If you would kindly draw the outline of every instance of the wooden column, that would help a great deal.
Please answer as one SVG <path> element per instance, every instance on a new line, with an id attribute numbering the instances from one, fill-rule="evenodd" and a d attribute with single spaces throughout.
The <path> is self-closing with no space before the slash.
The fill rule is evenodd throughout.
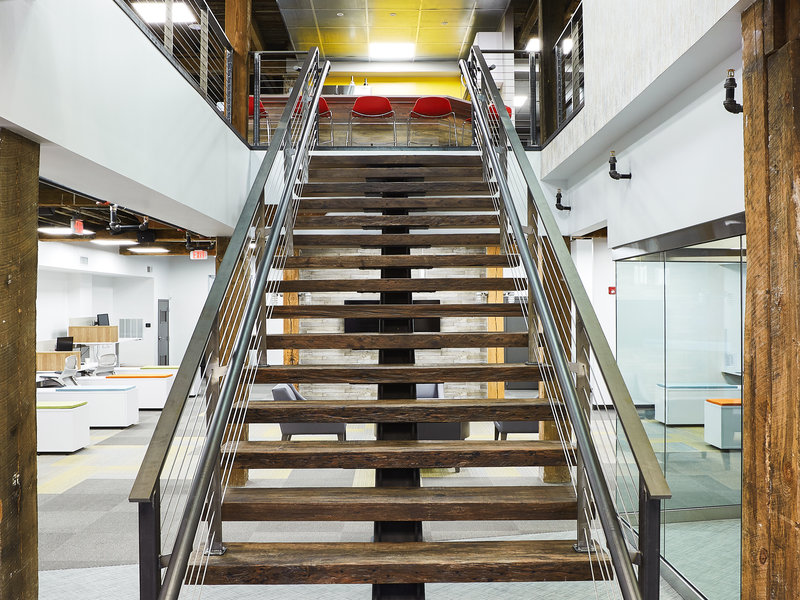
<path id="1" fill-rule="evenodd" d="M 800 0 L 758 0 L 742 14 L 743 47 L 744 165 L 748 255 L 744 355 L 742 453 L 742 597 L 751 600 L 775 600 L 796 598 L 800 587 L 800 415 L 800 243 L 798 237 L 800 202 L 800 9 Z"/>
<path id="2" fill-rule="evenodd" d="M 0 129 L 0 284 L 3 288 L 0 294 L 0 369 L 0 449 L 0 597 L 18 600 L 36 600 L 38 596 L 38 542 L 35 366 L 36 362 L 36 304 L 38 179 L 39 173 L 39 145 L 5 129 Z"/>
<path id="3" fill-rule="evenodd" d="M 232 86 L 232 125 L 243 137 L 247 138 L 248 120 L 248 103 L 250 72 L 249 63 L 251 20 L 252 22 L 252 0 L 225 0 L 225 32 L 234 50 Z"/>
<path id="4" fill-rule="evenodd" d="M 487 397 L 490 399 L 500 399 L 504 398 L 504 382 L 488 382 L 487 387 Z M 493 364 L 504 363 L 505 359 L 503 347 L 488 348 L 488 363 Z M 488 317 L 487 331 L 499 332 L 503 332 L 505 328 L 504 317 L 499 316 L 497 317 Z M 502 290 L 494 290 L 488 292 L 487 303 L 503 303 L 503 294 Z M 490 278 L 495 277 L 503 277 L 503 267 L 491 267 L 487 269 L 486 276 Z M 501 249 L 499 245 L 492 247 L 487 247 L 486 251 L 487 255 L 497 255 L 501 254 Z"/>

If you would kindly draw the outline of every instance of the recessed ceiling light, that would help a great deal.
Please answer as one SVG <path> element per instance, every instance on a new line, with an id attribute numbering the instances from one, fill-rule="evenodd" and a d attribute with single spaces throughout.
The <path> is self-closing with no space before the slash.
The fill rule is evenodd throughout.
<path id="1" fill-rule="evenodd" d="M 441 25 L 444 26 L 448 25 L 448 21 L 443 21 L 442 20 Z"/>
<path id="2" fill-rule="evenodd" d="M 396 17 L 398 13 L 392 12 L 388 14 L 392 17 Z"/>
<path id="3" fill-rule="evenodd" d="M 338 17 L 343 17 L 344 15 L 344 13 L 342 12 L 337 12 L 336 15 Z"/>
<path id="4" fill-rule="evenodd" d="M 151 24 L 163 24 L 166 20 L 166 2 L 139 1 L 132 3 L 133 8 L 146 23 Z M 197 21 L 194 14 L 185 2 L 173 2 L 172 19 L 174 24 L 183 24 L 196 23 Z"/>
<path id="5" fill-rule="evenodd" d="M 541 52 L 541 40 L 537 37 L 531 37 L 526 45 L 525 50 L 529 52 Z"/>
<path id="6" fill-rule="evenodd" d="M 39 227 L 38 230 L 41 233 L 48 235 L 57 235 L 61 236 L 80 235 L 85 236 L 89 235 L 93 235 L 95 232 L 91 230 L 84 229 L 82 233 L 78 234 L 74 233 L 71 227 Z"/>
<path id="7" fill-rule="evenodd" d="M 99 245 L 108 246 L 129 246 L 136 245 L 139 243 L 134 240 L 121 238 L 121 239 L 113 239 L 109 239 L 91 240 L 91 243 Z"/>
<path id="8" fill-rule="evenodd" d="M 369 44 L 369 57 L 374 60 L 387 60 L 400 61 L 413 59 L 415 55 L 415 43 L 392 43 L 374 42 Z"/>
<path id="9" fill-rule="evenodd" d="M 131 247 L 130 250 L 131 252 L 143 254 L 155 254 L 168 253 L 169 251 L 168 249 L 161 247 L 141 246 L 143 247 Z"/>

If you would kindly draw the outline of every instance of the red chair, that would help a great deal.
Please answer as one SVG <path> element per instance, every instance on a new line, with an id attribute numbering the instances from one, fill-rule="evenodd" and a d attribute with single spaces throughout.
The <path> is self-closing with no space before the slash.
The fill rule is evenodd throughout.
<path id="1" fill-rule="evenodd" d="M 349 118 L 346 145 L 353 146 L 352 133 L 352 128 L 353 118 L 382 119 L 391 117 L 393 129 L 393 145 L 396 146 L 397 141 L 395 112 L 392 107 L 390 102 L 387 98 L 379 96 L 362 96 L 357 98 L 351 110 Z"/>
<path id="2" fill-rule="evenodd" d="M 329 107 L 326 100 L 320 96 L 318 106 L 318 119 L 328 118 L 330 122 L 330 145 L 334 145 L 334 129 L 333 125 L 332 112 Z"/>
<path id="3" fill-rule="evenodd" d="M 452 141 L 456 136 L 456 130 L 455 115 L 450 102 L 446 97 L 422 97 L 417 99 L 409 115 L 407 122 L 407 146 L 410 146 L 411 128 L 412 119 L 431 119 L 442 120 L 452 117 L 452 138 L 451 133 L 450 125 L 448 122 L 448 145 L 452 145 Z"/>
<path id="4" fill-rule="evenodd" d="M 493 103 L 488 109 L 489 121 L 489 128 L 498 128 L 500 125 L 500 117 L 496 107 Z M 472 123 L 472 118 L 468 117 L 463 121 L 461 133 L 462 145 L 472 145 L 470 144 L 464 144 L 464 133 L 466 124 Z M 512 109 L 506 105 L 505 107 L 510 119 L 512 116 Z"/>
<path id="5" fill-rule="evenodd" d="M 259 99 L 259 133 L 266 131 L 266 142 L 269 143 L 270 139 L 270 132 L 269 115 L 262 101 Z M 250 95 L 248 99 L 248 116 L 254 119 L 254 96 Z M 264 141 L 259 139 L 259 142 Z"/>

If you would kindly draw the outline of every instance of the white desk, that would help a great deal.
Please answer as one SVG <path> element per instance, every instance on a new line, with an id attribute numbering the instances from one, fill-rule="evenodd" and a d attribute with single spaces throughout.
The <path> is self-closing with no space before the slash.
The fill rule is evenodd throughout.
<path id="1" fill-rule="evenodd" d="M 655 398 L 655 419 L 668 425 L 702 425 L 704 421 L 705 402 L 707 398 L 718 398 L 723 397 L 732 398 L 741 396 L 741 386 L 737 385 L 720 383 L 676 384 L 665 385 L 659 382 Z"/>

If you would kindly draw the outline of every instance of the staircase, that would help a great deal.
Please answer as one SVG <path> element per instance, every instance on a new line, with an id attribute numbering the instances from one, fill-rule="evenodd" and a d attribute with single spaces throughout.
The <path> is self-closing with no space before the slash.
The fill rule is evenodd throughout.
<path id="1" fill-rule="evenodd" d="M 423 598 L 423 583 L 451 582 L 590 580 L 590 555 L 573 550 L 575 539 L 526 541 L 426 542 L 425 521 L 576 520 L 577 506 L 572 485 L 474 486 L 421 487 L 419 469 L 566 465 L 564 449 L 558 440 L 499 441 L 474 439 L 417 440 L 416 422 L 552 421 L 551 403 L 545 398 L 491 399 L 484 397 L 415 399 L 414 383 L 449 382 L 538 381 L 543 377 L 538 364 L 415 364 L 415 350 L 453 348 L 528 347 L 528 334 L 481 331 L 413 332 L 413 318 L 442 317 L 455 324 L 464 318 L 521 315 L 519 305 L 502 303 L 412 304 L 414 292 L 467 292 L 514 289 L 514 279 L 481 277 L 486 268 L 508 266 L 508 256 L 486 254 L 484 247 L 500 245 L 497 218 L 477 152 L 375 154 L 368 151 L 342 156 L 316 154 L 311 160 L 294 230 L 320 230 L 292 236 L 297 256 L 287 258 L 286 269 L 323 271 L 326 278 L 283 281 L 277 291 L 310 293 L 311 304 L 276 306 L 272 318 L 311 319 L 379 318 L 381 333 L 318 333 L 267 335 L 268 348 L 301 350 L 301 364 L 261 366 L 254 378 L 257 384 L 369 384 L 378 388 L 378 400 L 339 398 L 326 393 L 312 396 L 307 402 L 250 401 L 245 418 L 248 423 L 313 422 L 378 423 L 378 439 L 351 441 L 241 441 L 233 458 L 233 442 L 222 448 L 222 461 L 244 469 L 377 469 L 376 487 L 229 487 L 222 503 L 222 521 L 375 521 L 374 540 L 355 543 L 250 543 L 222 538 L 227 552 L 208 559 L 205 584 L 373 583 L 375 598 Z M 317 364 L 303 359 L 302 350 L 379 350 L 379 365 Z M 382 294 L 380 305 L 344 305 L 340 299 L 361 292 Z M 474 277 L 419 277 L 428 269 L 470 268 Z M 366 269 L 381 277 L 354 280 L 341 276 L 342 269 Z M 481 253 L 455 254 L 459 249 L 475 247 Z M 436 253 L 414 254 L 416 248 L 430 248 Z M 338 303 L 314 304 L 320 296 Z M 377 249 L 370 254 L 354 253 L 363 248 Z M 353 234 L 328 233 L 361 229 Z M 313 253 L 333 247 L 337 252 Z M 208 557 L 194 556 L 198 565 Z"/>

